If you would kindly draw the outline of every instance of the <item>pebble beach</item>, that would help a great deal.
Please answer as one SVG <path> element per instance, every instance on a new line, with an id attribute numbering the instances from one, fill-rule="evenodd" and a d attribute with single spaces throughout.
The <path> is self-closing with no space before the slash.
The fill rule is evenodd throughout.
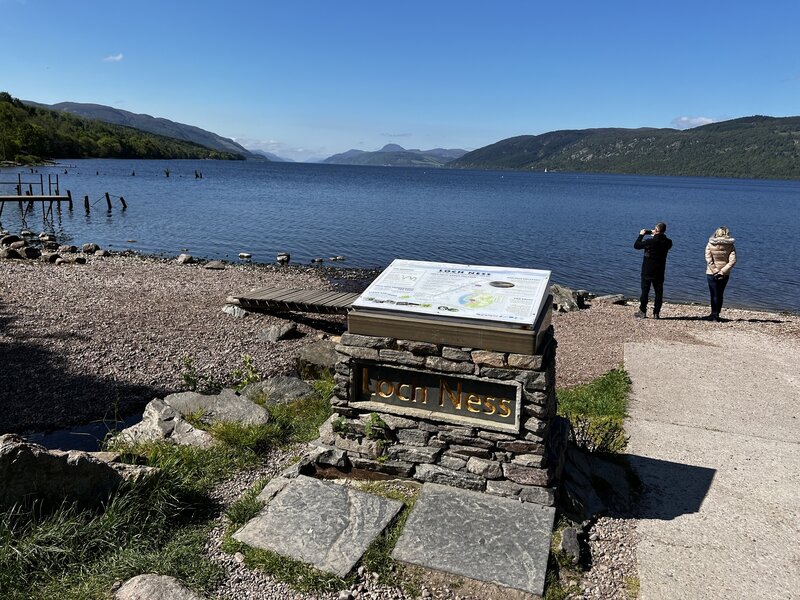
<path id="1" fill-rule="evenodd" d="M 265 341 L 263 333 L 285 317 L 253 313 L 239 319 L 221 311 L 229 294 L 264 286 L 361 291 L 376 272 L 319 267 L 230 264 L 223 270 L 205 269 L 202 264 L 181 265 L 172 260 L 134 255 L 114 255 L 107 257 L 88 256 L 86 265 L 14 260 L 0 260 L 0 433 L 49 430 L 135 414 L 150 400 L 184 388 L 181 375 L 189 358 L 198 371 L 222 379 L 242 364 L 242 355 L 249 355 L 262 376 L 293 373 L 297 351 L 310 342 L 341 334 L 347 325 L 343 316 L 306 315 L 297 320 L 299 338 L 275 342 Z M 557 386 L 564 387 L 586 383 L 622 364 L 624 343 L 658 339 L 700 344 L 696 334 L 711 328 L 728 328 L 780 337 L 800 338 L 800 316 L 724 308 L 721 323 L 703 321 L 707 306 L 664 304 L 660 320 L 634 319 L 635 306 L 593 302 L 589 309 L 553 315 L 557 348 Z M 635 576 L 636 535 L 634 522 L 610 518 L 598 520 L 589 534 L 595 563 L 580 583 L 583 598 L 626 598 L 624 578 Z M 292 592 L 262 576 L 249 574 L 234 558 L 221 553 L 213 536 L 207 551 L 232 575 L 217 597 L 244 598 L 308 598 L 312 596 Z M 221 504 L 230 503 L 257 478 L 277 473 L 289 458 L 288 453 L 274 452 L 260 471 L 241 475 L 217 490 Z M 377 588 L 364 573 L 360 598 L 404 598 L 402 592 Z M 458 598 L 458 591 L 430 588 L 431 597 Z"/>

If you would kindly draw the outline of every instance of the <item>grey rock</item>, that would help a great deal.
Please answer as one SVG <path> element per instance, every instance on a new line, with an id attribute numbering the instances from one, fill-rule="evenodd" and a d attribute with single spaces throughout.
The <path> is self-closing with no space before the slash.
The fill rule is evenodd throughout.
<path id="1" fill-rule="evenodd" d="M 192 255 L 184 253 L 178 256 L 176 260 L 179 264 L 190 264 L 194 263 L 194 259 Z"/>
<path id="2" fill-rule="evenodd" d="M 533 486 L 520 486 L 518 497 L 524 502 L 530 502 L 546 506 L 554 506 L 555 502 L 555 489 L 551 487 Z"/>
<path id="3" fill-rule="evenodd" d="M 9 247 L 0 249 L 0 259 L 24 259 L 23 255 L 17 250 Z"/>
<path id="4" fill-rule="evenodd" d="M 487 449 L 461 445 L 450 445 L 447 451 L 447 455 L 452 455 L 467 459 L 471 457 L 489 458 L 491 456 L 491 452 Z"/>
<path id="5" fill-rule="evenodd" d="M 347 487 L 310 478 L 302 475 L 293 480 L 274 496 L 257 517 L 233 534 L 234 539 L 248 545 L 272 551 L 307 563 L 321 570 L 343 577 L 349 573 L 373 540 L 381 533 L 402 507 L 401 502 L 373 495 Z"/>
<path id="6" fill-rule="evenodd" d="M 393 343 L 393 338 L 387 337 L 380 337 L 363 335 L 346 332 L 341 337 L 341 344 L 347 346 L 355 346 L 378 349 L 390 348 Z"/>
<path id="7" fill-rule="evenodd" d="M 266 405 L 284 404 L 316 394 L 314 387 L 299 378 L 290 376 L 276 376 L 250 384 L 241 390 L 241 395 L 252 401 L 257 401 Z"/>
<path id="8" fill-rule="evenodd" d="M 439 347 L 435 344 L 430 343 L 404 340 L 398 340 L 397 342 L 398 348 L 408 350 L 415 354 L 427 356 L 432 355 L 437 355 L 439 352 Z"/>
<path id="9" fill-rule="evenodd" d="M 427 356 L 425 365 L 428 369 L 454 373 L 469 374 L 474 373 L 474 367 L 471 363 L 452 361 L 436 356 Z"/>
<path id="10" fill-rule="evenodd" d="M 335 342 L 328 340 L 322 340 L 303 347 L 299 352 L 297 359 L 297 369 L 301 378 L 308 380 L 321 378 L 326 373 L 333 373 L 337 360 L 337 356 L 335 350 Z"/>
<path id="11" fill-rule="evenodd" d="M 425 358 L 414 354 L 408 351 L 388 349 L 381 349 L 379 352 L 379 357 L 381 361 L 399 364 L 409 366 L 413 366 L 420 367 L 425 365 Z"/>
<path id="12" fill-rule="evenodd" d="M 580 547 L 576 528 L 572 527 L 566 527 L 561 532 L 561 539 L 559 543 L 559 550 L 565 554 L 573 563 L 577 563 L 580 558 Z"/>
<path id="13" fill-rule="evenodd" d="M 358 346 L 347 346 L 340 344 L 335 346 L 336 353 L 337 352 L 353 358 L 365 360 L 372 360 L 377 361 L 379 357 L 379 352 L 377 349 L 360 347 Z"/>
<path id="14" fill-rule="evenodd" d="M 503 473 L 506 478 L 523 485 L 547 486 L 549 482 L 549 478 L 546 470 L 522 466 L 511 463 L 503 463 Z"/>
<path id="15" fill-rule="evenodd" d="M 23 241 L 21 237 L 17 235 L 12 234 L 8 234 L 0 237 L 0 246 L 9 246 L 16 242 Z"/>
<path id="16" fill-rule="evenodd" d="M 274 325 L 259 335 L 259 339 L 268 342 L 275 342 L 298 337 L 298 332 L 297 325 L 293 322 L 289 322 L 285 322 Z"/>
<path id="17" fill-rule="evenodd" d="M 225 304 L 221 310 L 223 312 L 236 318 L 243 318 L 247 316 L 248 312 L 237 305 L 233 304 Z"/>
<path id="18" fill-rule="evenodd" d="M 276 261 L 281 265 L 287 265 L 290 261 L 290 254 L 285 252 L 283 252 L 276 255 Z"/>
<path id="19" fill-rule="evenodd" d="M 470 361 L 471 359 L 471 353 L 459 348 L 447 347 L 443 347 L 441 354 L 442 358 L 449 360 L 461 362 Z"/>
<path id="20" fill-rule="evenodd" d="M 508 355 L 508 366 L 513 368 L 529 370 L 539 370 L 542 366 L 542 355 L 512 354 L 514 353 Z"/>
<path id="21" fill-rule="evenodd" d="M 116 490 L 125 479 L 121 471 L 83 451 L 49 451 L 40 445 L 29 443 L 19 436 L 12 434 L 0 436 L 0 480 L 3 484 L 0 488 L 0 505 L 8 506 L 38 499 L 48 507 L 57 507 L 63 502 L 75 502 L 84 507 L 94 507 L 107 500 L 110 494 Z"/>
<path id="22" fill-rule="evenodd" d="M 626 304 L 626 300 L 623 294 L 614 294 L 610 295 L 606 295 L 600 296 L 595 297 L 593 301 L 597 303 L 607 303 L 611 304 L 624 305 Z"/>
<path id="23" fill-rule="evenodd" d="M 16 250 L 20 250 L 26 247 L 27 245 L 28 244 L 24 241 L 16 241 L 18 242 L 14 242 L 9 245 L 10 248 Z"/>
<path id="24" fill-rule="evenodd" d="M 442 451 L 436 448 L 415 446 L 393 445 L 388 450 L 388 455 L 390 459 L 417 463 L 433 463 Z"/>
<path id="25" fill-rule="evenodd" d="M 84 243 L 81 248 L 82 252 L 86 254 L 93 254 L 100 249 L 99 245 L 95 243 Z"/>
<path id="26" fill-rule="evenodd" d="M 354 469 L 376 472 L 405 478 L 410 477 L 414 469 L 414 464 L 400 461 L 378 461 L 369 459 L 362 457 L 349 455 L 348 457 Z"/>
<path id="27" fill-rule="evenodd" d="M 316 454 L 313 461 L 317 464 L 325 466 L 331 466 L 343 469 L 349 466 L 349 461 L 346 453 L 341 449 L 333 447 L 326 448 L 320 448 L 322 451 Z"/>
<path id="28" fill-rule="evenodd" d="M 517 497 L 523 486 L 507 480 L 489 480 L 486 484 L 486 492 L 495 495 L 507 497 Z"/>
<path id="29" fill-rule="evenodd" d="M 499 368 L 503 368 L 507 366 L 506 355 L 503 353 L 481 350 L 476 350 L 471 352 L 472 361 L 478 365 Z"/>
<path id="30" fill-rule="evenodd" d="M 201 421 L 210 424 L 217 422 L 236 422 L 246 425 L 253 425 L 266 424 L 269 420 L 269 414 L 264 408 L 256 404 L 232 390 L 223 390 L 219 395 L 206 395 L 193 392 L 185 392 L 172 394 L 164 398 L 164 403 L 183 415 L 190 414 L 202 414 Z"/>
<path id="31" fill-rule="evenodd" d="M 71 245 L 64 244 L 66 245 L 59 245 L 57 249 L 58 252 L 64 254 L 73 254 L 78 252 L 77 246 Z"/>
<path id="32" fill-rule="evenodd" d="M 485 488 L 485 480 L 475 475 L 461 471 L 454 471 L 440 466 L 428 464 L 421 464 L 414 470 L 414 477 L 419 480 L 430 483 L 436 483 L 453 487 L 480 491 Z"/>
<path id="33" fill-rule="evenodd" d="M 569 288 L 556 284 L 552 284 L 550 288 L 550 293 L 553 298 L 553 309 L 559 312 L 567 312 L 576 311 L 580 309 L 575 292 Z"/>
<path id="34" fill-rule="evenodd" d="M 543 591 L 555 509 L 506 498 L 425 483 L 392 554 L 395 560 L 480 581 L 495 583 L 532 594 L 542 595 Z M 470 560 L 464 561 L 465 548 L 469 550 Z"/>
<path id="35" fill-rule="evenodd" d="M 202 598 L 186 587 L 178 580 L 172 577 L 153 574 L 144 574 L 132 578 L 127 581 L 114 593 L 114 600 L 202 600 Z"/>
<path id="36" fill-rule="evenodd" d="M 208 261 L 204 266 L 205 269 L 214 270 L 224 270 L 227 265 L 222 261 L 217 260 Z"/>
<path id="37" fill-rule="evenodd" d="M 437 462 L 438 465 L 447 469 L 454 471 L 458 471 L 466 468 L 467 463 L 466 459 L 455 456 L 447 455 L 442 455 Z"/>
<path id="38" fill-rule="evenodd" d="M 110 256 L 110 252 L 106 250 L 102 249 L 97 251 L 93 254 L 97 257 L 106 257 Z"/>
<path id="39" fill-rule="evenodd" d="M 468 461 L 466 467 L 467 471 L 484 478 L 485 479 L 500 479 L 503 475 L 502 467 L 500 463 L 494 461 L 472 456 Z"/>
<path id="40" fill-rule="evenodd" d="M 266 504 L 278 493 L 291 482 L 291 479 L 283 476 L 276 476 L 269 481 L 262 490 L 257 497 L 258 500 Z"/>
<path id="41" fill-rule="evenodd" d="M 195 428 L 183 419 L 181 414 L 160 399 L 155 399 L 146 405 L 140 422 L 121 431 L 117 436 L 121 441 L 132 443 L 165 440 L 169 440 L 180 445 L 187 445 L 206 448 L 213 444 L 213 438 L 208 432 Z"/>
<path id="42" fill-rule="evenodd" d="M 401 444 L 412 446 L 426 446 L 431 436 L 431 433 L 416 429 L 401 429 L 396 432 L 398 440 Z"/>

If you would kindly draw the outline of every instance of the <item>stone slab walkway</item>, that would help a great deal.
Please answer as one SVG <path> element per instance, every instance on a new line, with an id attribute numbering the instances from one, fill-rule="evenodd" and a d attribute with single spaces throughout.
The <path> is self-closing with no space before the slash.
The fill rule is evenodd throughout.
<path id="1" fill-rule="evenodd" d="M 299 475 L 296 479 L 284 480 L 283 485 L 257 516 L 232 535 L 234 539 L 253 547 L 264 549 L 305 562 L 321 570 L 343 577 L 349 573 L 371 543 L 387 526 L 402 507 L 402 502 L 381 497 L 344 486 Z"/>
<path id="2" fill-rule="evenodd" d="M 723 328 L 697 335 L 698 344 L 660 342 L 625 344 L 625 366 L 633 381 L 629 423 L 631 463 L 646 486 L 638 511 L 640 600 L 769 598 L 784 600 L 800 598 L 800 418 L 800 343 L 794 340 Z"/>
<path id="3" fill-rule="evenodd" d="M 549 552 L 555 509 L 512 499 L 426 482 L 391 556 L 397 560 L 437 571 L 458 575 L 474 580 L 498 585 L 536 595 L 542 595 Z M 503 594 L 493 597 L 511 597 Z"/>

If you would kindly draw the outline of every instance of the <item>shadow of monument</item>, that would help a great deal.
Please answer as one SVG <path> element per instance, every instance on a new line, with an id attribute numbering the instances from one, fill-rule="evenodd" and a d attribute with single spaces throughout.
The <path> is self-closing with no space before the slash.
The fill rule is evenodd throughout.
<path id="1" fill-rule="evenodd" d="M 654 520 L 671 520 L 683 515 L 695 513 L 699 511 L 712 483 L 716 470 L 710 468 L 661 460 L 635 455 L 626 455 L 626 462 L 638 481 L 636 498 L 629 508 L 627 516 L 632 518 Z"/>

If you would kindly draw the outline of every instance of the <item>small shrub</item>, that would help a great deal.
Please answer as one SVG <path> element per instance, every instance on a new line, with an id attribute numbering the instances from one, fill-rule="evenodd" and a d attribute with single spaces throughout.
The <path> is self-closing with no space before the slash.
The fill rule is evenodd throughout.
<path id="1" fill-rule="evenodd" d="M 254 363 L 253 357 L 247 354 L 242 354 L 242 367 L 233 370 L 230 376 L 236 390 L 241 390 L 249 384 L 261 381 L 261 375 Z"/>
<path id="2" fill-rule="evenodd" d="M 378 440 L 382 440 L 386 439 L 386 434 L 387 424 L 378 414 L 373 412 L 369 416 L 364 428 L 365 432 L 365 436 L 369 439 Z"/>
<path id="3" fill-rule="evenodd" d="M 185 387 L 188 391 L 195 391 L 199 393 L 219 393 L 223 387 L 222 383 L 212 375 L 200 373 L 195 366 L 193 358 L 187 356 L 183 358 L 183 364 L 184 368 L 180 375 Z"/>

